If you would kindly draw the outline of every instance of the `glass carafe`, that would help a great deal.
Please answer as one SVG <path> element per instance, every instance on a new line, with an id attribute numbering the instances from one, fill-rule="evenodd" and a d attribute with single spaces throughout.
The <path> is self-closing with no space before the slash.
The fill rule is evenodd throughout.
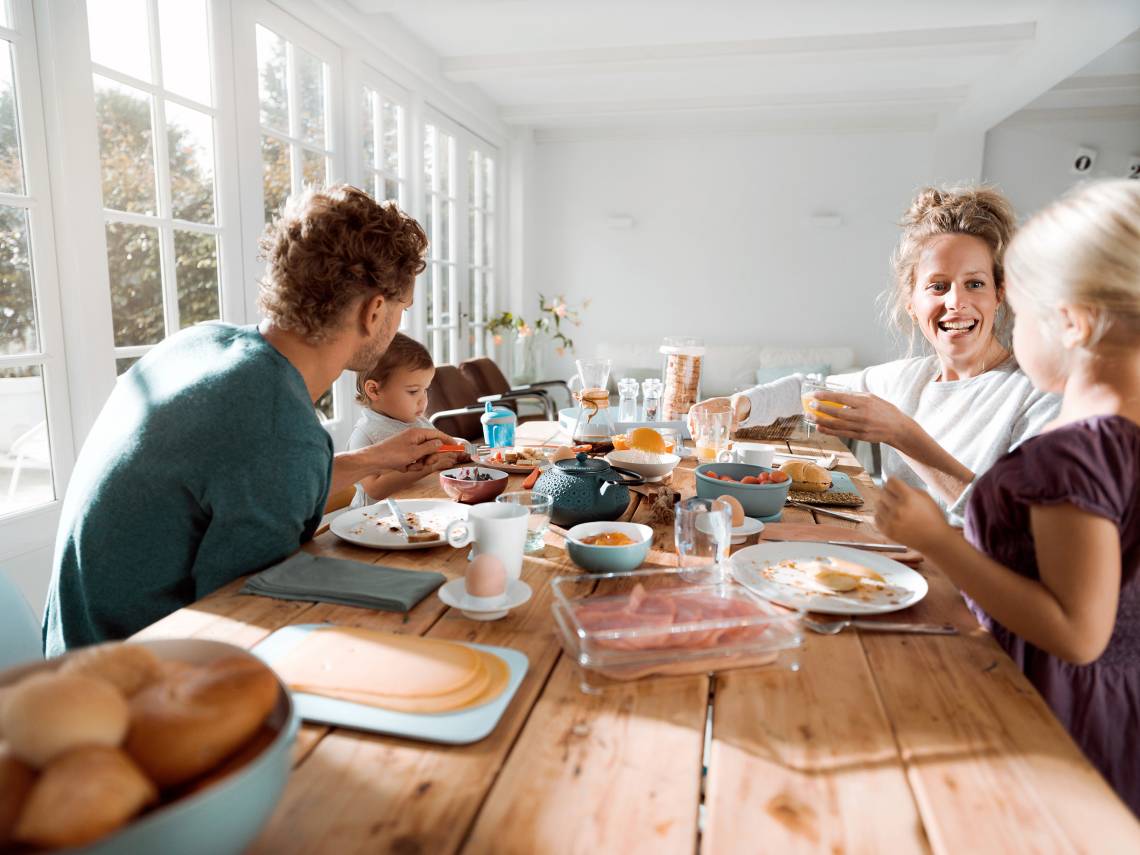
<path id="1" fill-rule="evenodd" d="M 578 415 L 571 435 L 575 442 L 596 442 L 608 440 L 614 432 L 613 419 L 609 406 L 608 382 L 612 364 L 607 358 L 606 359 L 576 360 L 577 372 L 570 380 L 569 387 L 577 403 Z"/>

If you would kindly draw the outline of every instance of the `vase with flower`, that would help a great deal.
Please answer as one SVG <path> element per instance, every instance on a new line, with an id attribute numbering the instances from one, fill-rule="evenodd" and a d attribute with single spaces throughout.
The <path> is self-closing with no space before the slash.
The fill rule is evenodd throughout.
<path id="1" fill-rule="evenodd" d="M 581 326 L 579 310 L 570 308 L 562 295 L 549 300 L 539 294 L 539 316 L 532 322 L 507 310 L 489 319 L 488 328 L 496 345 L 501 345 L 508 336 L 511 340 L 512 381 L 519 385 L 543 380 L 545 351 L 551 341 L 555 342 L 555 354 L 560 357 L 568 350 L 573 351 L 574 342 L 566 333 L 566 326 Z M 584 310 L 588 305 L 588 300 L 581 305 Z"/>

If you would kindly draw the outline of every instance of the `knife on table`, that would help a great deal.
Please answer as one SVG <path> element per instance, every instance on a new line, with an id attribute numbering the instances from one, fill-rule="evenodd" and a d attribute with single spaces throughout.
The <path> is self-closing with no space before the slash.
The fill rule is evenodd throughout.
<path id="1" fill-rule="evenodd" d="M 410 540 L 413 535 L 413 530 L 407 522 L 395 499 L 389 497 L 386 501 L 389 508 L 392 512 L 398 524 L 401 528 L 406 538 Z"/>
<path id="2" fill-rule="evenodd" d="M 909 547 L 901 544 L 836 540 L 825 540 L 817 542 L 833 545 L 875 551 L 898 553 L 903 553 L 909 551 Z M 771 537 L 766 537 L 761 533 L 761 539 L 771 542 L 787 542 L 785 538 Z"/>

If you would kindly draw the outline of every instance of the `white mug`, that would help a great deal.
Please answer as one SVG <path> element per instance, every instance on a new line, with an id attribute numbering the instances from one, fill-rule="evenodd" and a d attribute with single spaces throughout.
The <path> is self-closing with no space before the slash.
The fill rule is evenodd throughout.
<path id="1" fill-rule="evenodd" d="M 733 446 L 733 452 L 736 462 L 767 467 L 772 467 L 775 451 L 772 446 L 754 443 L 736 442 Z"/>
<path id="2" fill-rule="evenodd" d="M 472 506 L 469 510 L 467 520 L 454 520 L 447 526 L 445 538 L 452 547 L 459 548 L 472 543 L 472 555 L 492 554 L 503 563 L 508 579 L 520 579 L 525 542 L 530 514 L 528 506 L 490 502 Z"/>

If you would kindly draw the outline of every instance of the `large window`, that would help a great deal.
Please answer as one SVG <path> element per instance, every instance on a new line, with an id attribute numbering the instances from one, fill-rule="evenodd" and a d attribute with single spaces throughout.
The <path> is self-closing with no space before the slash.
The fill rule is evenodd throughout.
<path id="1" fill-rule="evenodd" d="M 37 66 L 29 3 L 20 1 L 9 4 L 0 2 L 0 517 L 52 502 L 56 497 L 53 441 L 67 418 L 58 298 L 52 261 L 51 228 L 42 119 L 38 104 Z"/>
<path id="2" fill-rule="evenodd" d="M 490 353 L 486 323 L 494 313 L 496 280 L 495 275 L 495 159 L 479 148 L 470 150 L 468 158 L 468 247 L 467 306 L 465 314 L 469 353 L 475 357 Z"/>
<path id="3" fill-rule="evenodd" d="M 362 158 L 365 188 L 378 200 L 394 200 L 404 209 L 410 201 L 407 189 L 405 130 L 407 108 L 404 104 L 372 86 L 366 84 L 362 87 L 361 120 Z"/>
<path id="4" fill-rule="evenodd" d="M 424 274 L 426 278 L 424 290 L 427 343 L 436 363 L 457 363 L 462 358 L 459 348 L 459 296 L 457 288 L 458 242 L 455 238 L 457 197 L 456 180 L 457 155 L 455 137 L 441 129 L 437 124 L 427 123 L 424 128 L 423 161 L 423 181 L 424 193 L 421 220 L 429 238 L 428 264 Z"/>
<path id="5" fill-rule="evenodd" d="M 87 10 L 101 170 L 105 232 L 117 373 L 122 373 L 164 337 L 193 324 L 222 317 L 219 211 L 215 163 L 218 115 L 212 77 L 209 13 L 205 0 L 88 0 Z"/>

